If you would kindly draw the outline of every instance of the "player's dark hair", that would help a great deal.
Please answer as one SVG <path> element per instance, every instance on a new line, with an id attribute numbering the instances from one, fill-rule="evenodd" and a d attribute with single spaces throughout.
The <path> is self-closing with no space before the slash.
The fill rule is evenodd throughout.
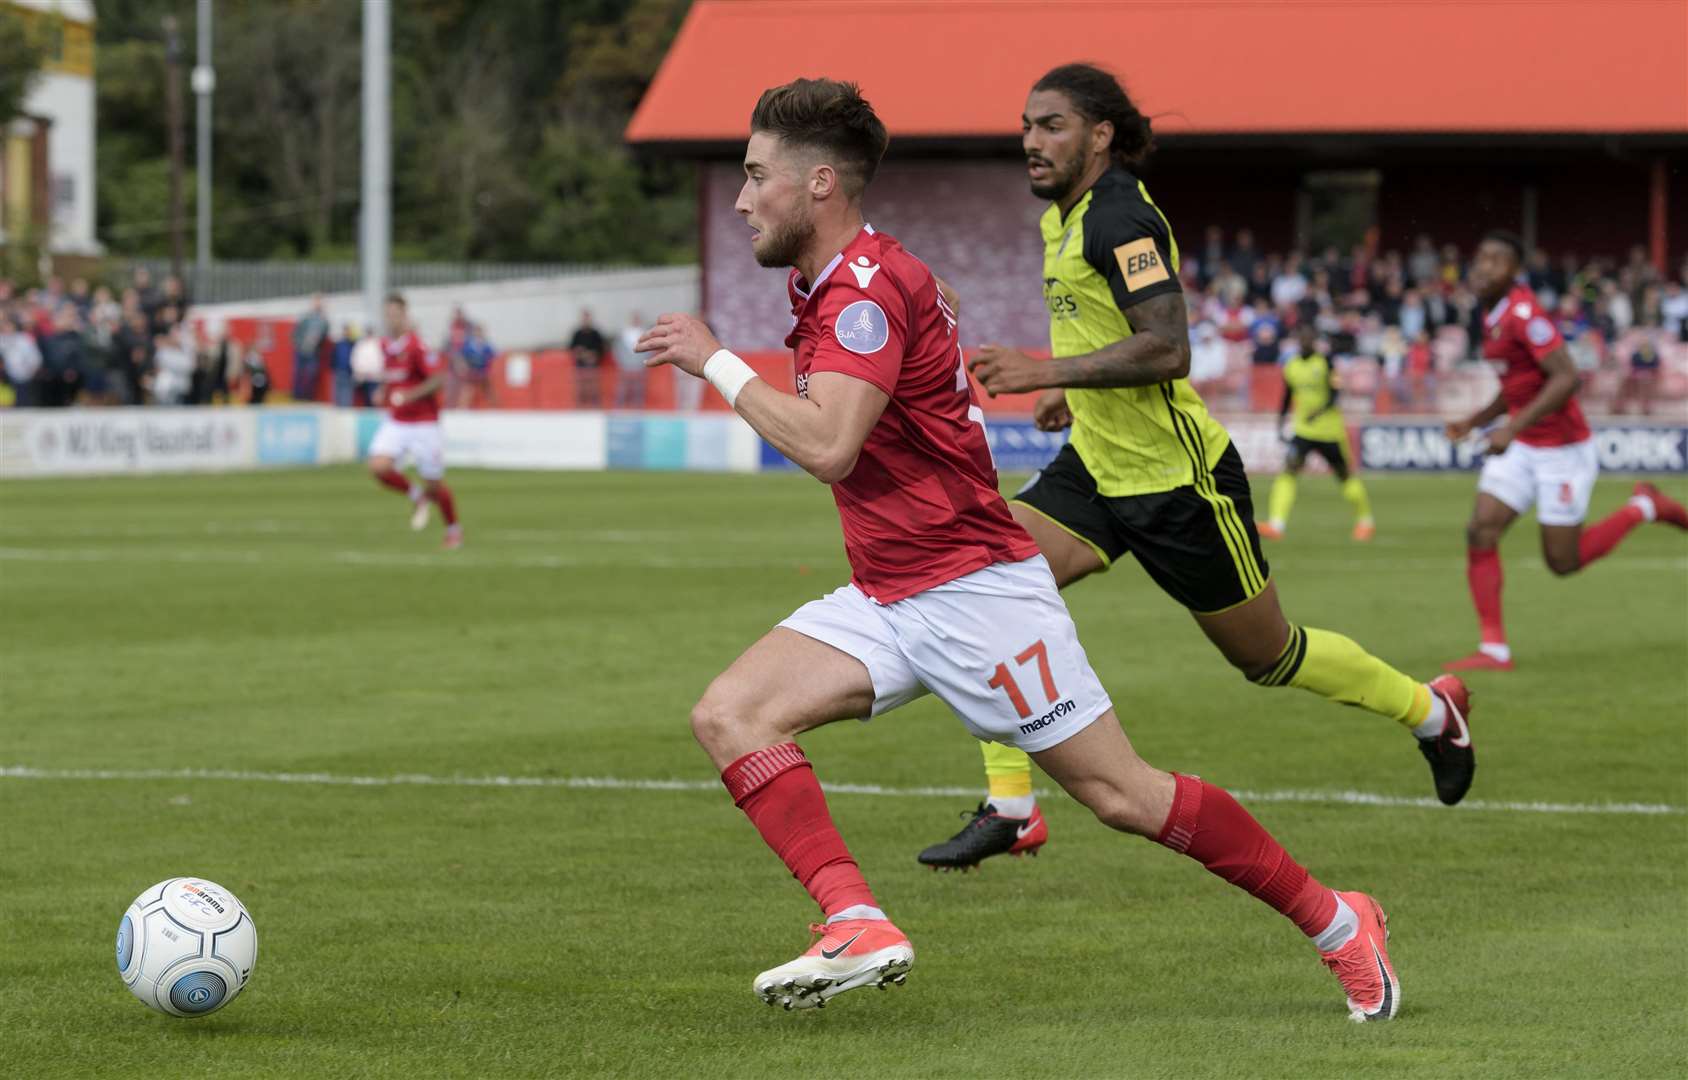
<path id="1" fill-rule="evenodd" d="M 1139 111 L 1115 76 L 1100 66 L 1090 63 L 1070 63 L 1053 68 L 1033 85 L 1033 92 L 1056 91 L 1065 95 L 1079 113 L 1092 123 L 1111 122 L 1114 132 L 1111 144 L 1112 159 L 1120 167 L 1133 168 L 1142 164 L 1152 152 L 1155 144 L 1150 120 Z"/>
<path id="2" fill-rule="evenodd" d="M 1525 247 L 1523 239 L 1517 234 L 1509 230 L 1501 229 L 1491 229 L 1483 235 L 1480 242 L 1493 241 L 1502 244 L 1511 249 L 1517 261 L 1521 264 L 1525 261 Z"/>
<path id="3" fill-rule="evenodd" d="M 873 178 L 889 142 L 888 132 L 854 82 L 801 78 L 763 92 L 753 111 L 750 126 L 752 133 L 765 132 L 779 137 L 785 143 L 826 152 L 850 196 L 857 198 Z"/>
<path id="4" fill-rule="evenodd" d="M 385 298 L 385 302 L 391 304 L 396 304 L 402 308 L 407 308 L 407 301 L 401 292 L 394 291 L 388 293 Z"/>

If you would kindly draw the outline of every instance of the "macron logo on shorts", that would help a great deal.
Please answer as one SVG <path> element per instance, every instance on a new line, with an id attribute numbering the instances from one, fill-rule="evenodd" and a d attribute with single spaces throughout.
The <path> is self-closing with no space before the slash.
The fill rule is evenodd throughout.
<path id="1" fill-rule="evenodd" d="M 1019 732 L 1028 735 L 1052 724 L 1058 719 L 1076 711 L 1077 707 L 1075 700 L 1069 699 L 1057 704 L 1048 712 L 1036 719 L 1024 724 L 1019 725 Z"/>

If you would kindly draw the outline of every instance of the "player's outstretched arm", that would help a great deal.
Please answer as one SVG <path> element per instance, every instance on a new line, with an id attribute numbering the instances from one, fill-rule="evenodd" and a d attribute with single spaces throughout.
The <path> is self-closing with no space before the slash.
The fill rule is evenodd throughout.
<path id="1" fill-rule="evenodd" d="M 1505 425 L 1514 434 L 1524 431 L 1541 419 L 1563 408 L 1580 386 L 1581 378 L 1567 350 L 1561 345 L 1537 362 L 1548 377 L 1534 398 Z"/>
<path id="2" fill-rule="evenodd" d="M 444 385 L 446 377 L 443 371 L 429 377 L 412 387 L 404 389 L 395 389 L 389 392 L 389 403 L 395 407 L 421 400 L 440 391 Z"/>
<path id="3" fill-rule="evenodd" d="M 1129 387 L 1153 385 L 1188 376 L 1191 362 L 1187 310 L 1182 292 L 1172 292 L 1153 297 L 1132 306 L 1124 312 L 1133 329 L 1131 336 L 1090 353 L 1054 361 L 1056 385 L 1067 387 Z"/>
<path id="4" fill-rule="evenodd" d="M 1092 352 L 1045 362 L 999 346 L 983 346 L 969 363 L 969 369 L 990 396 L 1048 388 L 1117 388 L 1155 385 L 1189 375 L 1190 365 L 1187 313 L 1182 293 L 1172 292 L 1145 299 L 1124 311 L 1133 329 L 1132 335 Z"/>
<path id="5" fill-rule="evenodd" d="M 1473 431 L 1487 424 L 1506 413 L 1507 409 L 1504 395 L 1498 392 L 1489 404 L 1468 417 L 1448 422 L 1446 426 L 1446 434 L 1451 441 L 1457 442 L 1463 440 Z"/>
<path id="6" fill-rule="evenodd" d="M 853 470 L 865 441 L 889 401 L 887 394 L 867 381 L 837 372 L 821 371 L 809 374 L 806 399 L 785 394 L 759 378 L 745 386 L 733 407 L 770 444 L 821 482 L 831 484 L 845 480 Z"/>
<path id="7" fill-rule="evenodd" d="M 668 314 L 642 336 L 634 349 L 647 355 L 646 366 L 668 363 L 711 382 L 753 429 L 789 459 L 824 483 L 838 483 L 852 472 L 867 437 L 890 398 L 872 383 L 837 372 L 817 371 L 809 376 L 805 398 L 783 393 L 762 380 L 738 357 L 724 349 L 706 325 L 692 316 Z"/>

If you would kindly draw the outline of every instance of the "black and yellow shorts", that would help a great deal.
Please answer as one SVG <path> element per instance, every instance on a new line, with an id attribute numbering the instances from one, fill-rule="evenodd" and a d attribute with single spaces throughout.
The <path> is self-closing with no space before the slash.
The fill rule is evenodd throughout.
<path id="1" fill-rule="evenodd" d="M 1324 460 L 1338 479 L 1346 480 L 1350 473 L 1349 448 L 1346 441 L 1321 441 L 1295 436 L 1289 442 L 1286 455 L 1293 468 L 1298 468 L 1311 455 L 1316 454 Z"/>
<path id="2" fill-rule="evenodd" d="M 1034 510 L 1090 545 L 1108 566 L 1129 551 L 1166 594 L 1197 614 L 1213 614 L 1246 602 L 1264 590 L 1270 575 L 1254 522 L 1250 489 L 1241 458 L 1234 446 L 1227 446 L 1211 474 L 1200 477 L 1199 482 L 1163 492 L 1117 497 L 1102 496 L 1078 452 L 1069 444 L 1012 499 Z"/>

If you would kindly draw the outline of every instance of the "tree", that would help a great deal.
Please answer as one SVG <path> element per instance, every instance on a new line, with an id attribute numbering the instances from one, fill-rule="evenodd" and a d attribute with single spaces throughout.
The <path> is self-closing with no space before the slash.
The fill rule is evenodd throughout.
<path id="1" fill-rule="evenodd" d="M 690 0 L 631 0 L 622 16 L 612 22 L 578 23 L 572 27 L 569 66 L 562 80 L 561 88 L 566 106 L 574 117 L 607 113 L 625 124 L 648 86 L 690 7 Z"/>
<path id="2" fill-rule="evenodd" d="M 297 210 L 308 248 L 332 243 L 336 209 L 355 203 L 360 163 L 361 5 L 343 3 L 323 4 L 300 0 L 271 0 L 265 3 L 229 7 L 219 30 L 219 85 L 217 107 L 222 119 L 216 137 L 261 177 L 276 204 Z"/>
<path id="3" fill-rule="evenodd" d="M 620 134 L 685 14 L 687 0 L 407 0 L 394 6 L 392 33 L 393 239 L 396 250 L 442 259 L 672 262 L 690 257 L 695 243 L 693 172 L 684 164 L 632 155 Z M 218 5 L 214 250 L 219 257 L 347 257 L 355 243 L 361 157 L 361 5 L 307 0 Z M 174 11 L 192 41 L 190 0 L 100 0 L 98 89 L 99 233 L 117 253 L 158 253 L 164 246 L 166 155 L 160 17 Z"/>
<path id="4" fill-rule="evenodd" d="M 47 58 L 46 44 L 30 20 L 14 9 L 0 6 L 0 126 L 21 114 L 26 99 Z"/>

